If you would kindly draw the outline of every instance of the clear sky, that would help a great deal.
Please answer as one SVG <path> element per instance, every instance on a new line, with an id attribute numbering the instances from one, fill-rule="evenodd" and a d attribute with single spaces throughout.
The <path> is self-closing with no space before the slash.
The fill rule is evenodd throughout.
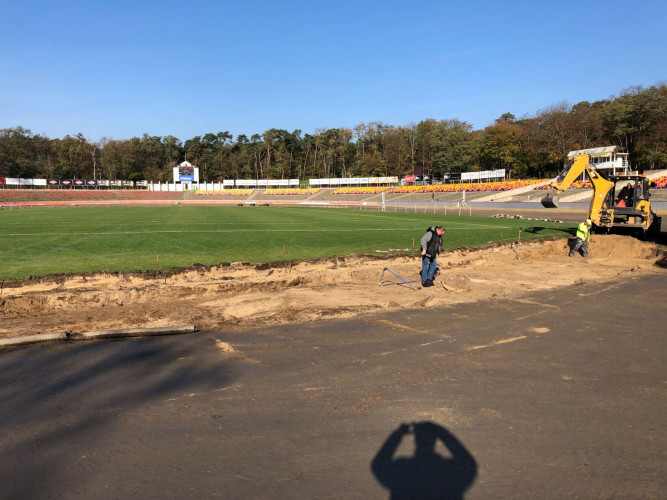
<path id="1" fill-rule="evenodd" d="M 507 111 L 519 118 L 564 101 L 571 104 L 606 99 L 635 84 L 647 87 L 667 81 L 667 1 L 567 0 L 494 1 L 490 0 L 393 1 L 167 0 L 0 0 L 0 129 L 21 126 L 54 139 L 79 133 L 94 141 L 106 136 L 121 139 L 144 135 L 172 135 L 184 141 L 198 135 L 228 131 L 234 136 L 260 134 L 271 128 L 314 134 L 317 129 L 349 127 L 373 121 L 396 126 L 416 123 L 427 118 L 463 120 L 481 130 Z"/>

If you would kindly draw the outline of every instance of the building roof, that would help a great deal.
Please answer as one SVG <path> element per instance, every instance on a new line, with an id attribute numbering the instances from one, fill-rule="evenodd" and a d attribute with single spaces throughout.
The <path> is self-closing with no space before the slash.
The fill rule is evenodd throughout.
<path id="1" fill-rule="evenodd" d="M 610 156 L 616 152 L 617 148 L 616 146 L 604 146 L 606 147 L 601 147 L 585 149 L 582 150 L 570 151 L 566 157 L 571 158 L 579 154 L 585 153 L 591 156 Z"/>

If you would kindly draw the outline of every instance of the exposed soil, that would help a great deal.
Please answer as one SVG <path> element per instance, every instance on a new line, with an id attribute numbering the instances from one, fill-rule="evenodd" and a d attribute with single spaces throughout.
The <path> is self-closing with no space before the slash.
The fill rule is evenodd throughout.
<path id="1" fill-rule="evenodd" d="M 517 297 L 530 291 L 570 286 L 583 287 L 588 283 L 610 281 L 640 274 L 667 272 L 656 264 L 667 256 L 666 246 L 617 235 L 595 235 L 592 239 L 591 258 L 568 257 L 567 239 L 506 245 L 480 249 L 448 252 L 439 257 L 441 273 L 435 280 L 436 286 L 417 290 L 421 265 L 418 257 L 403 255 L 387 257 L 354 256 L 336 259 L 266 265 L 235 263 L 211 267 L 197 266 L 171 273 L 138 273 L 61 275 L 15 282 L 3 282 L 0 292 L 0 338 L 52 332 L 77 332 L 107 329 L 194 325 L 199 329 L 229 329 L 252 326 L 266 326 L 336 317 L 346 317 L 375 311 L 417 308 L 483 300 L 494 296 Z M 402 282 L 385 268 L 410 281 L 415 290 Z M 384 285 L 378 283 L 382 274 Z"/>

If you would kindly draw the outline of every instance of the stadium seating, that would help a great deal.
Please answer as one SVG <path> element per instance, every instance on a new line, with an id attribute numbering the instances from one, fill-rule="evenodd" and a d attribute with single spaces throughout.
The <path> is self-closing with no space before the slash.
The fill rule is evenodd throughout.
<path id="1" fill-rule="evenodd" d="M 253 193 L 254 189 L 225 189 L 223 190 L 198 190 L 193 193 L 198 196 L 249 196 Z"/>
<path id="2" fill-rule="evenodd" d="M 313 195 L 318 193 L 320 189 L 318 188 L 287 188 L 283 189 L 277 188 L 279 189 L 265 189 L 264 194 L 271 196 L 290 196 L 309 195 Z"/>
<path id="3" fill-rule="evenodd" d="M 584 181 L 578 180 L 574 182 L 573 182 L 569 189 L 588 189 L 592 187 L 591 183 L 588 180 Z M 544 190 L 548 189 L 548 185 L 544 184 L 546 185 L 539 186 L 534 189 L 536 190 Z"/>
<path id="4" fill-rule="evenodd" d="M 540 179 L 534 179 L 532 180 L 518 180 L 498 182 L 474 183 L 444 184 L 439 185 L 407 186 L 396 187 L 390 190 L 389 193 L 436 193 L 459 192 L 465 191 L 468 192 L 475 192 L 480 191 L 484 192 L 501 191 L 506 191 L 545 181 Z"/>
<path id="5" fill-rule="evenodd" d="M 655 187 L 658 188 L 667 188 L 667 176 L 662 176 L 652 180 L 654 181 L 651 182 L 655 182 Z"/>
<path id="6" fill-rule="evenodd" d="M 332 192 L 333 195 L 349 195 L 360 194 L 365 195 L 374 194 L 378 194 L 389 190 L 393 188 L 389 187 L 346 187 L 337 189 Z"/>
<path id="7" fill-rule="evenodd" d="M 0 188 L 0 203 L 5 204 L 23 203 L 104 202 L 178 201 L 209 198 L 246 199 L 255 193 L 254 198 L 260 199 L 264 196 L 283 198 L 278 203 L 302 200 L 306 197 L 310 200 L 359 201 L 359 195 L 371 197 L 384 193 L 398 195 L 403 200 L 404 196 L 412 194 L 430 197 L 435 193 L 446 194 L 460 193 L 464 191 L 481 195 L 485 192 L 506 191 L 547 181 L 545 178 L 540 180 L 516 180 L 500 182 L 448 184 L 430 185 L 415 185 L 395 187 L 378 186 L 344 187 L 336 189 L 310 188 L 284 188 L 260 190 L 254 189 L 238 189 L 183 191 L 152 191 L 140 189 L 54 189 Z M 661 197 L 667 190 L 667 176 L 661 176 L 651 181 L 660 192 Z M 571 189 L 591 189 L 590 182 L 579 180 L 572 184 Z M 537 190 L 547 189 L 546 184 L 533 188 Z"/>

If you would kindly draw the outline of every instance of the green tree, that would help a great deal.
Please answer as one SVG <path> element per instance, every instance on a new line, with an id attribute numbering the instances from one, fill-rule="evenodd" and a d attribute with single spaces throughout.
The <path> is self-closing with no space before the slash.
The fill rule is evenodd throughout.
<path id="1" fill-rule="evenodd" d="M 571 108 L 571 121 L 573 128 L 574 149 L 587 149 L 593 147 L 602 146 L 607 141 L 604 138 L 604 131 L 602 127 L 602 119 L 600 115 L 600 111 L 602 106 L 600 102 L 592 104 L 587 101 L 582 101 Z"/>
<path id="2" fill-rule="evenodd" d="M 444 174 L 452 172 L 461 172 L 470 170 L 474 162 L 473 145 L 471 139 L 472 126 L 470 124 L 456 120 L 446 120 L 439 123 L 437 127 L 433 130 L 431 141 L 432 170 L 430 172 L 434 174 Z"/>
<path id="3" fill-rule="evenodd" d="M 509 112 L 506 112 L 501 115 L 497 120 L 496 118 L 496 124 L 500 122 L 512 123 L 516 123 L 516 119 L 515 115 Z"/>
<path id="4" fill-rule="evenodd" d="M 200 136 L 197 136 L 185 141 L 184 146 L 185 160 L 192 164 L 194 166 L 198 167 L 200 160 L 202 156 L 203 150 L 202 140 Z"/>
<path id="5" fill-rule="evenodd" d="M 527 172 L 524 151 L 525 134 L 521 126 L 502 122 L 486 128 L 478 137 L 476 142 L 477 148 L 476 154 L 481 169 L 486 170 L 505 169 L 509 178 L 524 176 Z"/>
<path id="6" fill-rule="evenodd" d="M 430 172 L 434 171 L 433 165 L 434 149 L 434 139 L 436 131 L 439 126 L 439 122 L 433 119 L 427 119 L 417 123 L 416 154 L 416 161 L 415 166 L 419 167 L 419 170 L 426 172 Z"/>
<path id="7" fill-rule="evenodd" d="M 36 155 L 33 141 L 35 137 L 30 130 L 20 126 L 13 128 L 0 130 L 0 176 L 5 177 L 34 177 L 37 172 Z"/>
<path id="8" fill-rule="evenodd" d="M 630 161 L 634 168 L 641 170 L 661 165 L 664 157 L 664 137 L 661 133 L 664 127 L 667 103 L 665 84 L 645 89 L 640 86 L 632 87 L 623 91 L 619 97 L 608 102 L 601 111 L 603 127 L 607 136 L 613 143 L 629 153 Z"/>

